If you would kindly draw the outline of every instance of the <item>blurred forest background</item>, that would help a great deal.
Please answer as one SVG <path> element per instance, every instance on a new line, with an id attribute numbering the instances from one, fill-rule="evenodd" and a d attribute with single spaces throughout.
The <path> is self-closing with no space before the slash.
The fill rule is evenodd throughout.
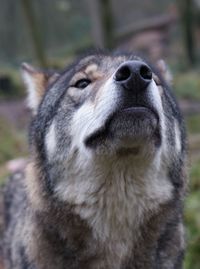
<path id="1" fill-rule="evenodd" d="M 68 64 L 78 55 L 92 48 L 99 48 L 118 49 L 138 52 L 148 57 L 154 62 L 161 58 L 165 60 L 171 69 L 174 77 L 174 90 L 184 114 L 188 132 L 190 179 L 189 193 L 186 200 L 185 221 L 187 228 L 187 242 L 188 246 L 186 254 L 185 269 L 200 269 L 200 263 L 200 72 L 200 0 L 81 0 L 33 0 L 0 0 L 0 130 L 0 180 L 1 184 L 5 183 L 5 178 L 12 172 L 22 168 L 25 164 L 28 155 L 27 136 L 28 122 L 30 116 L 25 104 L 25 91 L 20 78 L 19 69 L 21 62 L 25 61 L 44 68 L 61 68 Z"/>

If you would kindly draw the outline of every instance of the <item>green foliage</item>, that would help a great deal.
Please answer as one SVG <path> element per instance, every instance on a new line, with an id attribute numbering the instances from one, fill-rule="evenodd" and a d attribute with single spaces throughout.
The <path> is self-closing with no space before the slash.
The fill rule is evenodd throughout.
<path id="1" fill-rule="evenodd" d="M 20 67 L 19 65 L 18 69 L 8 68 L 1 68 L 0 77 L 1 75 L 5 76 L 4 75 L 8 78 L 9 78 L 11 85 L 10 84 L 11 88 L 10 91 L 3 91 L 0 87 L 0 99 L 8 99 L 24 97 L 25 92 L 24 88 L 22 84 L 22 80 L 20 76 Z"/>
<path id="2" fill-rule="evenodd" d="M 190 192 L 186 200 L 185 211 L 185 221 L 187 229 L 186 231 L 187 239 L 187 247 L 185 263 L 185 269 L 199 269 L 200 267 L 200 256 L 199 258 L 200 252 L 200 213 L 199 215 L 200 209 L 200 158 L 198 161 L 193 164 L 191 169 L 190 176 Z"/>
<path id="3" fill-rule="evenodd" d="M 186 119 L 186 123 L 188 131 L 192 134 L 196 134 L 200 133 L 200 115 L 198 114 L 196 115 L 188 116 Z"/>
<path id="4" fill-rule="evenodd" d="M 5 121 L 4 119 L 0 118 L 0 134 L 1 132 L 0 139 L 0 165 L 9 160 L 14 158 L 23 156 L 27 154 L 27 145 L 26 140 L 25 138 L 26 134 L 18 130 L 13 128 L 10 124 Z"/>
<path id="5" fill-rule="evenodd" d="M 200 100 L 200 79 L 199 72 L 192 71 L 192 72 L 185 73 L 181 73 L 175 76 L 174 81 L 174 85 L 175 91 L 178 97 L 179 97 L 192 100 Z"/>

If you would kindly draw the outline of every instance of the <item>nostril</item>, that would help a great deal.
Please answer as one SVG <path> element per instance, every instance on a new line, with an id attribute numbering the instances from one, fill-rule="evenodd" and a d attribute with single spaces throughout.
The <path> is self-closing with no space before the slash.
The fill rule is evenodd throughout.
<path id="1" fill-rule="evenodd" d="M 118 81 L 124 81 L 128 79 L 131 75 L 131 71 L 128 66 L 123 66 L 116 72 L 115 76 L 115 80 Z"/>
<path id="2" fill-rule="evenodd" d="M 147 80 L 151 80 L 152 78 L 152 72 L 148 66 L 144 65 L 143 64 L 140 68 L 140 75 L 143 79 Z"/>

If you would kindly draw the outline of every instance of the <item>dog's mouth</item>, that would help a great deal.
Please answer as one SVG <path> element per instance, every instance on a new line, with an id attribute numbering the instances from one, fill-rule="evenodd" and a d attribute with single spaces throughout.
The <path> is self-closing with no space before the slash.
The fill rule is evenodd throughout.
<path id="1" fill-rule="evenodd" d="M 125 142 L 129 141 L 133 144 L 140 144 L 153 139 L 153 137 L 155 141 L 158 145 L 160 143 L 159 120 L 159 116 L 157 112 L 152 108 L 144 106 L 139 105 L 133 106 L 121 108 L 116 111 L 109 116 L 102 127 L 98 129 L 86 138 L 84 142 L 87 147 L 93 148 L 97 146 L 102 144 L 106 144 L 106 142 L 111 142 L 116 139 L 125 141 Z"/>

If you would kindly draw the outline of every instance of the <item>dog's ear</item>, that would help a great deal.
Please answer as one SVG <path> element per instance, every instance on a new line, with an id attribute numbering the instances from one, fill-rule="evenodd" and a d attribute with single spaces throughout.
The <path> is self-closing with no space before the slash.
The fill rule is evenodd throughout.
<path id="1" fill-rule="evenodd" d="M 28 106 L 31 110 L 34 115 L 37 114 L 37 109 L 41 101 L 47 87 L 50 83 L 52 83 L 58 78 L 59 74 L 55 72 L 38 70 L 26 63 L 23 63 L 21 67 L 21 72 L 23 81 L 27 90 L 27 94 L 28 94 L 27 98 L 27 102 Z"/>
<path id="2" fill-rule="evenodd" d="M 173 83 L 173 77 L 171 72 L 164 60 L 160 59 L 162 60 L 158 60 L 156 64 L 156 66 L 161 75 L 166 82 L 170 85 L 174 84 Z"/>

